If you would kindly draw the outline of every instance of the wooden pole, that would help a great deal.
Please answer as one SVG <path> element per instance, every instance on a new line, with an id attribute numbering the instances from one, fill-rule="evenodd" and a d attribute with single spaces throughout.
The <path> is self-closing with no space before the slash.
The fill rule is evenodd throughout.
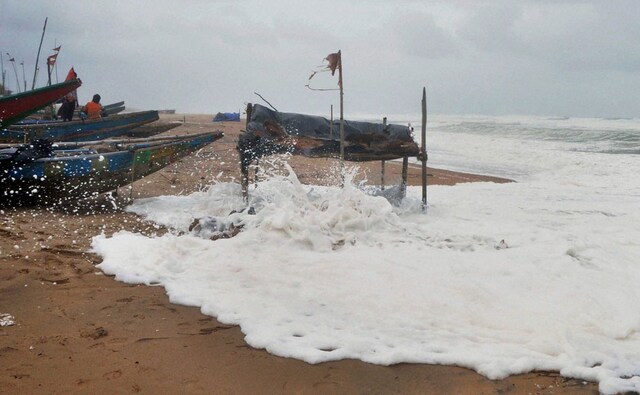
<path id="1" fill-rule="evenodd" d="M 422 174 L 422 205 L 424 211 L 427 207 L 427 164 L 426 141 L 427 108 L 426 105 L 426 87 L 423 87 L 422 104 L 422 123 L 421 136 L 422 144 L 421 148 Z"/>
<path id="2" fill-rule="evenodd" d="M 381 190 L 384 190 L 385 188 L 385 160 L 381 160 Z M 387 117 L 384 117 L 383 120 L 383 131 L 386 127 L 387 123 Z"/>
<path id="3" fill-rule="evenodd" d="M 22 74 L 24 86 L 24 90 L 26 93 L 27 89 L 27 84 L 25 75 L 24 58 L 21 63 L 22 69 Z"/>
<path id="4" fill-rule="evenodd" d="M 56 62 L 54 64 L 55 71 L 56 77 L 56 83 L 58 83 L 58 75 L 57 60 L 57 56 L 56 58 Z M 54 40 L 54 48 L 57 48 L 57 40 Z M 59 51 L 56 51 L 56 57 L 59 53 Z"/>
<path id="5" fill-rule="evenodd" d="M 36 79 L 38 66 L 39 58 L 44 36 L 45 34 L 48 17 L 45 20 L 43 30 L 39 47 L 35 64 L 34 74 L 32 86 L 32 90 L 35 89 Z"/>
<path id="6" fill-rule="evenodd" d="M 333 139 L 333 105 L 331 105 L 330 108 L 330 138 Z"/>
<path id="7" fill-rule="evenodd" d="M 242 152 L 239 152 L 240 159 L 241 173 L 241 185 L 243 200 L 248 204 L 248 193 L 249 171 L 248 167 L 243 159 L 243 155 L 246 154 Z M 250 121 L 252 113 L 252 104 L 248 102 L 246 110 L 246 121 L 245 128 L 247 127 Z"/>
<path id="8" fill-rule="evenodd" d="M 16 89 L 18 93 L 21 92 L 19 79 L 18 76 L 17 70 L 15 64 L 15 58 L 11 58 L 10 61 L 10 62 L 12 65 L 14 71 L 17 87 L 16 85 Z"/>
<path id="9" fill-rule="evenodd" d="M 2 53 L 0 51 L 0 67 L 2 82 L 2 89 L 3 89 L 0 93 L 1 96 L 4 96 L 6 91 L 5 79 L 6 75 L 4 68 L 4 65 Z"/>
<path id="10" fill-rule="evenodd" d="M 339 78 L 340 100 L 340 144 L 341 174 L 342 186 L 344 186 L 344 108 L 343 104 L 344 100 L 343 81 L 343 72 L 341 56 L 341 49 L 338 52 L 338 64 Z"/>
<path id="11" fill-rule="evenodd" d="M 401 191 L 402 197 L 403 199 L 406 195 L 406 190 L 408 174 L 408 157 L 404 157 L 403 159 L 402 166 L 402 172 Z"/>

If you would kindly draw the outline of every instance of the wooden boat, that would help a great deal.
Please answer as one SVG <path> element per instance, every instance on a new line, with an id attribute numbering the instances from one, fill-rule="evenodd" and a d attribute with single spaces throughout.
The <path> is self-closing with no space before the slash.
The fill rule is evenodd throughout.
<path id="1" fill-rule="evenodd" d="M 109 104 L 103 106 L 103 110 L 108 110 L 114 108 L 120 107 L 124 107 L 125 106 L 125 102 L 123 101 L 118 102 Z"/>
<path id="2" fill-rule="evenodd" d="M 184 123 L 178 122 L 167 123 L 165 122 L 158 121 L 141 126 L 131 130 L 124 134 L 124 136 L 135 138 L 144 138 L 149 137 L 165 132 L 182 125 Z"/>
<path id="3" fill-rule="evenodd" d="M 119 102 L 108 104 L 103 106 L 103 109 L 102 114 L 107 116 L 112 115 L 114 115 L 120 113 L 125 110 L 125 105 L 123 100 Z"/>
<path id="4" fill-rule="evenodd" d="M 108 116 L 118 114 L 124 111 L 125 110 L 125 106 L 123 105 L 124 106 L 115 107 L 111 107 L 103 110 L 102 114 Z"/>
<path id="5" fill-rule="evenodd" d="M 230 112 L 218 112 L 214 117 L 212 121 L 215 122 L 226 122 L 224 121 L 240 122 L 240 113 Z"/>
<path id="6" fill-rule="evenodd" d="M 53 121 L 41 121 L 23 125 L 13 125 L 10 130 L 0 130 L 0 143 L 23 143 L 38 139 L 45 139 L 53 141 L 89 141 L 115 137 L 119 136 L 136 127 L 155 121 L 159 119 L 157 111 L 145 111 L 109 116 L 98 119 L 73 121 L 69 122 Z"/>
<path id="7" fill-rule="evenodd" d="M 37 140 L 29 145 L 0 149 L 0 205 L 10 206 L 21 205 L 54 205 L 73 200 L 94 196 L 124 186 L 161 169 L 205 146 L 223 137 L 223 132 L 215 132 L 159 138 L 118 140 L 105 140 L 87 143 L 60 143 L 55 146 L 45 140 Z"/>
<path id="8" fill-rule="evenodd" d="M 7 96 L 0 97 L 0 128 L 6 127 L 45 107 L 46 106 L 55 102 L 66 94 L 76 89 L 81 85 L 81 81 L 76 78 L 61 83 Z"/>
<path id="9" fill-rule="evenodd" d="M 237 148 L 240 153 L 242 165 L 246 166 L 254 160 L 264 156 L 279 153 L 287 153 L 312 157 L 340 157 L 340 147 L 339 121 L 331 121 L 323 117 L 292 113 L 281 113 L 254 103 L 248 110 L 249 118 L 245 131 L 240 137 Z M 350 161 L 388 160 L 419 155 L 419 148 L 407 126 L 355 121 L 344 121 L 344 159 Z"/>

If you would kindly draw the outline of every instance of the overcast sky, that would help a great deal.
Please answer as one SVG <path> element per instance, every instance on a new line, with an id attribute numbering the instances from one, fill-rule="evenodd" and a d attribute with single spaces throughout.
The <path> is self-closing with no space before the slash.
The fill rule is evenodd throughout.
<path id="1" fill-rule="evenodd" d="M 237 111 L 248 102 L 262 102 L 253 92 L 259 92 L 279 110 L 288 112 L 327 113 L 332 103 L 337 112 L 338 92 L 313 92 L 304 87 L 308 77 L 327 54 L 342 49 L 344 72 L 345 114 L 407 114 L 419 112 L 422 85 L 427 87 L 430 112 L 445 114 L 517 114 L 598 117 L 640 117 L 640 0 L 572 1 L 537 0 L 435 1 L 387 0 L 259 1 L 245 0 L 215 1 L 196 0 L 56 1 L 0 0 L 0 42 L 9 88 L 15 89 L 15 75 L 5 53 L 16 58 L 18 77 L 22 81 L 20 61 L 24 60 L 27 80 L 30 88 L 44 19 L 48 17 L 37 86 L 46 84 L 46 58 L 57 44 L 62 46 L 58 61 L 58 78 L 62 80 L 72 65 L 84 83 L 79 93 L 81 103 L 100 92 L 104 104 L 125 100 L 129 109 L 176 109 L 180 112 L 209 113 Z M 337 88 L 337 78 L 325 72 L 312 80 L 312 87 Z"/>

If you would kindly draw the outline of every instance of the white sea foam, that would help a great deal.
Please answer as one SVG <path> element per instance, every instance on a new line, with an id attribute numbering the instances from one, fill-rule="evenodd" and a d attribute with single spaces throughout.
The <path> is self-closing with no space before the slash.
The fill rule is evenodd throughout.
<path id="1" fill-rule="evenodd" d="M 401 207 L 392 207 L 384 198 L 370 196 L 348 183 L 345 189 L 301 185 L 294 174 L 266 179 L 253 191 L 251 204 L 257 213 L 236 212 L 229 218 L 245 227 L 237 237 L 212 241 L 188 232 L 188 225 L 199 216 L 223 217 L 244 207 L 238 185 L 221 183 L 195 195 L 139 200 L 129 209 L 178 232 L 151 238 L 127 232 L 94 238 L 93 249 L 105 259 L 98 267 L 129 283 L 162 284 L 173 302 L 196 306 L 223 322 L 240 325 L 249 344 L 281 356 L 298 358 L 313 363 L 352 357 L 380 365 L 404 362 L 451 364 L 469 367 L 492 379 L 537 369 L 556 370 L 567 376 L 599 381 L 602 393 L 640 391 L 640 196 L 640 183 L 636 176 L 639 155 L 611 155 L 570 150 L 564 142 L 520 139 L 441 131 L 432 133 L 432 145 L 465 158 L 464 164 L 516 170 L 520 182 L 508 184 L 480 183 L 429 187 L 429 208 L 426 215 L 420 209 L 419 188 L 410 187 Z M 497 248 L 503 239 L 509 248 Z"/>

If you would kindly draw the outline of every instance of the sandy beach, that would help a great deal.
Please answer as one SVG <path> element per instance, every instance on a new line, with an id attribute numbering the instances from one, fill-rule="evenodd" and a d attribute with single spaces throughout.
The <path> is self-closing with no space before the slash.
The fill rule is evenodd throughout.
<path id="1" fill-rule="evenodd" d="M 92 236 L 127 230 L 152 235 L 167 231 L 123 210 L 129 199 L 166 195 L 189 194 L 217 181 L 238 181 L 240 173 L 235 145 L 243 123 L 211 123 L 212 115 L 162 114 L 161 122 L 183 121 L 183 125 L 166 133 L 176 134 L 223 130 L 225 137 L 175 164 L 120 190 L 114 202 L 103 197 L 59 208 L 4 208 L 0 213 L 0 314 L 11 314 L 14 325 L 0 327 L 0 393 L 30 393 L 241 393 L 314 393 L 491 394 L 502 393 L 525 394 L 573 394 L 598 393 L 596 384 L 562 377 L 556 372 L 535 372 L 499 380 L 490 380 L 469 369 L 453 366 L 410 364 L 382 366 L 349 360 L 311 365 L 298 360 L 278 357 L 248 346 L 239 327 L 221 324 L 213 317 L 203 315 L 198 308 L 171 304 L 162 287 L 134 286 L 116 281 L 95 268 L 101 258 L 90 252 Z M 289 162 L 302 183 L 323 185 L 332 182 L 322 170 L 336 164 L 335 160 L 292 157 Z M 428 168 L 429 184 L 453 185 L 464 182 L 509 182 L 503 179 Z M 359 178 L 379 183 L 380 163 L 349 164 L 359 168 Z M 396 162 L 386 162 L 386 183 L 390 185 L 399 182 L 401 166 Z M 420 185 L 420 168 L 409 167 L 409 185 Z"/>

